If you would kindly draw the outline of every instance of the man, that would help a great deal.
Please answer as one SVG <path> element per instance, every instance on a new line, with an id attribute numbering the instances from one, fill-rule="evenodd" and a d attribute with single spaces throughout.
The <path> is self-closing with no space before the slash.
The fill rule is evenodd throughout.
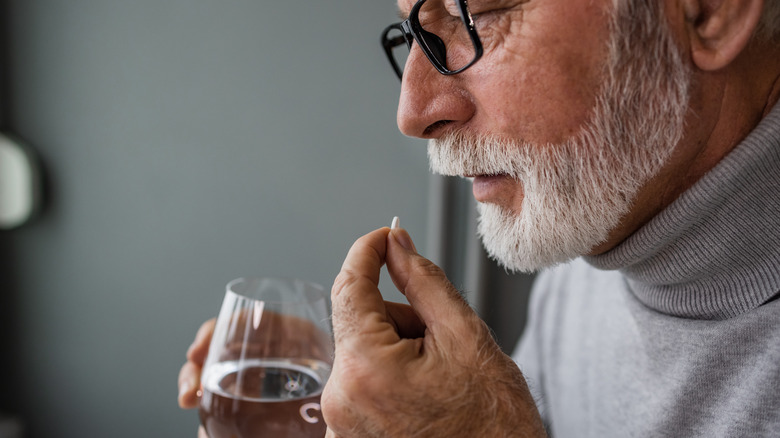
<path id="1" fill-rule="evenodd" d="M 380 228 L 355 242 L 332 289 L 336 351 L 333 372 L 321 399 L 329 437 L 473 437 L 544 436 L 547 430 L 552 436 L 780 436 L 780 256 L 780 107 L 774 108 L 780 96 L 780 2 L 773 0 L 473 0 L 399 0 L 399 8 L 410 20 L 390 28 L 383 38 L 389 54 L 399 43 L 410 43 L 409 59 L 393 62 L 403 81 L 397 120 L 403 134 L 429 139 L 429 155 L 434 172 L 472 177 L 480 212 L 479 232 L 489 253 L 508 269 L 527 271 L 553 266 L 541 275 L 533 291 L 529 323 L 514 362 L 499 351 L 488 330 L 434 265 L 419 255 L 405 230 Z M 376 286 L 383 263 L 412 306 L 384 304 Z M 193 344 L 179 384 L 197 377 L 209 331 L 206 324 Z M 179 397 L 185 407 L 195 403 L 192 386 Z"/>

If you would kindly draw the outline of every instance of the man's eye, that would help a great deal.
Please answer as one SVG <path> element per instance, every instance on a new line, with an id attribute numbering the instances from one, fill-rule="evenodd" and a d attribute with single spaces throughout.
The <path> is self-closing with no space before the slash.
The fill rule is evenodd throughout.
<path id="1" fill-rule="evenodd" d="M 475 19 L 479 16 L 483 16 L 493 14 L 502 14 L 513 10 L 517 10 L 524 7 L 524 4 L 530 0 L 486 0 L 484 1 L 474 1 L 469 3 L 469 10 L 473 18 Z"/>
<path id="2" fill-rule="evenodd" d="M 492 22 L 500 17 L 503 12 L 505 12 L 505 9 L 495 9 L 491 10 L 482 11 L 476 14 L 472 13 L 472 18 L 477 26 L 483 26 Z"/>
<path id="3" fill-rule="evenodd" d="M 447 0 L 444 2 L 445 8 L 446 10 L 449 15 L 454 16 L 460 17 L 460 8 L 457 0 Z"/>

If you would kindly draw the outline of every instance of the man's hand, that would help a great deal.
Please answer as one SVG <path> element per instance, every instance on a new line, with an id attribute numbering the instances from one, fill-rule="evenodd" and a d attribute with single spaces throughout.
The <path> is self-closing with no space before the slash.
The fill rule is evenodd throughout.
<path id="1" fill-rule="evenodd" d="M 187 361 L 181 368 L 178 379 L 178 386 L 179 390 L 178 401 L 180 407 L 186 409 L 196 408 L 198 404 L 198 392 L 200 389 L 200 379 L 203 366 L 208 352 L 209 346 L 214 330 L 216 319 L 210 319 L 202 324 L 197 333 L 195 339 L 188 349 L 186 355 Z M 198 438 L 208 438 L 206 433 L 202 426 L 198 429 Z"/>
<path id="2" fill-rule="evenodd" d="M 196 408 L 198 404 L 198 392 L 200 389 L 200 384 L 201 372 L 208 353 L 209 346 L 214 330 L 216 319 L 212 318 L 203 323 L 197 332 L 195 339 L 188 349 L 186 355 L 187 361 L 182 367 L 179 374 L 178 381 L 179 394 L 178 399 L 179 407 L 186 409 Z"/>
<path id="3" fill-rule="evenodd" d="M 500 351 L 485 325 L 446 278 L 442 271 L 431 262 L 417 254 L 412 242 L 405 230 L 384 228 L 365 235 L 353 245 L 333 286 L 333 323 L 336 351 L 333 371 L 322 396 L 323 415 L 329 428 L 327 437 L 472 437 L 545 436 L 541 420 L 521 373 L 512 360 Z M 405 294 L 411 306 L 384 302 L 378 289 L 380 270 L 385 262 L 395 286 Z"/>
<path id="4" fill-rule="evenodd" d="M 277 357 L 317 359 L 330 364 L 333 355 L 330 335 L 308 320 L 293 316 L 267 311 L 260 322 L 259 328 L 248 333 L 239 330 L 233 337 L 221 355 L 221 359 L 237 359 L 246 353 L 269 357 Z M 215 328 L 216 320 L 211 318 L 201 326 L 186 354 L 187 361 L 181 368 L 178 381 L 179 389 L 179 406 L 186 409 L 198 407 L 201 375 Z M 241 327 L 248 316 L 244 311 L 232 316 L 238 319 L 237 325 Z M 198 437 L 203 438 L 207 437 L 204 427 L 200 427 Z M 269 339 L 267 332 L 273 333 L 273 337 Z"/>

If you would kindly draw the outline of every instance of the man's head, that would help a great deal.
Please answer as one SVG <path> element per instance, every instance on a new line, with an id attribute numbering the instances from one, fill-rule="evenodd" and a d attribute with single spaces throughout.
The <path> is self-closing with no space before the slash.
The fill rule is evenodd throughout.
<path id="1" fill-rule="evenodd" d="M 405 134 L 429 138 L 429 155 L 434 172 L 474 177 L 474 195 L 480 203 L 479 231 L 489 253 L 510 269 L 529 271 L 613 247 L 671 201 L 717 161 L 704 140 L 719 125 L 702 85 L 723 91 L 716 78 L 701 76 L 704 71 L 718 77 L 743 51 L 757 26 L 763 35 L 778 35 L 778 2 L 770 2 L 759 27 L 762 1 L 726 0 L 719 2 L 622 0 L 595 2 L 588 0 L 474 0 L 469 3 L 486 50 L 483 58 L 466 72 L 455 76 L 441 76 L 418 59 L 413 47 L 406 68 L 399 112 L 399 126 Z M 726 154 L 727 147 L 716 143 L 718 153 Z M 480 27 L 480 20 L 490 21 L 488 27 Z M 722 25 L 723 20 L 732 20 L 732 26 Z M 698 126 L 690 126 L 699 117 Z"/>

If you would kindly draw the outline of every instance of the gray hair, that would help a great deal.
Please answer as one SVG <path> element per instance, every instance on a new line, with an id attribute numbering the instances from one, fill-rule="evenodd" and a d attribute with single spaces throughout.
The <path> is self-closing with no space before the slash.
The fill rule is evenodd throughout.
<path id="1" fill-rule="evenodd" d="M 758 28 L 756 33 L 758 37 L 776 42 L 780 42 L 780 0 L 765 0 L 765 3 L 763 13 L 758 25 Z"/>

